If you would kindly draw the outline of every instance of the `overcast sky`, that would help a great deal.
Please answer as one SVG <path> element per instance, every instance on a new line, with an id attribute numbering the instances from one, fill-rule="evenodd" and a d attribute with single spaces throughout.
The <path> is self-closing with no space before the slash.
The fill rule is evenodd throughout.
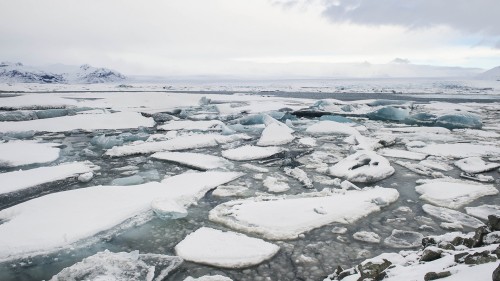
<path id="1" fill-rule="evenodd" d="M 293 65 L 313 75 L 321 73 L 321 66 L 330 63 L 388 63 L 396 58 L 418 64 L 488 68 L 500 65 L 500 0 L 239 0 L 153 0 L 141 1 L 119 0 L 0 0 L 0 61 L 18 61 L 33 65 L 57 63 L 76 65 L 85 63 L 113 68 L 128 74 L 169 75 L 245 75 L 258 72 L 288 73 Z"/>

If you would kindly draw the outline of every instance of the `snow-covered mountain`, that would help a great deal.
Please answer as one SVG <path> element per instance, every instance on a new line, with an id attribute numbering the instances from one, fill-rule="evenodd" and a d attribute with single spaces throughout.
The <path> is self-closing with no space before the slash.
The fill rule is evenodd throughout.
<path id="1" fill-rule="evenodd" d="M 495 80 L 500 81 L 500 66 L 497 66 L 478 75 L 479 78 L 489 80 Z"/>
<path id="2" fill-rule="evenodd" d="M 0 65 L 0 82 L 15 83 L 82 83 L 87 84 L 119 82 L 127 79 L 125 76 L 118 72 L 110 69 L 93 67 L 87 64 L 80 66 L 67 66 L 55 65 L 39 68 L 24 65 L 21 63 L 14 63 L 2 62 Z"/>

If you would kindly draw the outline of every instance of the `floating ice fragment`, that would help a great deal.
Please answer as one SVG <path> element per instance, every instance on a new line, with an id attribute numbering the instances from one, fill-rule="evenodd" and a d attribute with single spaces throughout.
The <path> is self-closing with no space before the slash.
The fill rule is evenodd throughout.
<path id="1" fill-rule="evenodd" d="M 203 227 L 188 235 L 185 239 L 175 246 L 175 250 L 177 254 L 184 259 L 193 262 L 226 268 L 243 268 L 253 266 L 271 258 L 278 252 L 279 248 L 278 246 L 264 241 L 260 239 L 249 237 L 240 233 L 230 232 L 224 232 L 220 230 Z"/>
<path id="2" fill-rule="evenodd" d="M 482 222 L 470 216 L 455 210 L 452 210 L 447 208 L 432 206 L 434 205 L 424 204 L 421 208 L 429 215 L 450 223 L 456 223 L 473 228 L 476 228 L 484 225 Z"/>
<path id="3" fill-rule="evenodd" d="M 415 187 L 417 193 L 421 194 L 420 199 L 424 200 L 436 205 L 454 209 L 459 208 L 481 197 L 489 195 L 495 195 L 499 193 L 497 189 L 493 185 L 475 184 L 456 180 L 446 179 L 438 179 L 434 180 L 431 180 L 421 185 Z"/>
<path id="4" fill-rule="evenodd" d="M 342 177 L 352 182 L 375 182 L 388 177 L 394 173 L 394 168 L 390 164 L 388 160 L 372 151 L 359 151 L 340 161 L 329 169 L 330 175 L 337 177 Z"/>
<path id="5" fill-rule="evenodd" d="M 444 175 L 440 172 L 436 172 L 429 168 L 425 166 L 418 164 L 410 162 L 400 161 L 395 161 L 395 163 L 410 170 L 418 174 L 430 177 L 437 178 L 444 177 Z"/>
<path id="6" fill-rule="evenodd" d="M 168 220 L 171 219 L 177 219 L 186 217 L 188 213 L 187 209 L 184 206 L 180 205 L 175 201 L 171 199 L 156 199 L 151 203 L 151 207 L 158 217 Z"/>
<path id="7" fill-rule="evenodd" d="M 385 149 L 378 150 L 377 153 L 381 155 L 386 157 L 401 158 L 415 160 L 421 160 L 426 159 L 427 155 L 422 153 L 414 152 L 404 150 L 394 149 L 389 149 L 385 148 Z"/>
<path id="8" fill-rule="evenodd" d="M 206 275 L 207 276 L 202 276 L 198 278 L 188 277 L 183 280 L 185 281 L 233 281 L 232 279 L 221 275 L 214 275 L 210 276 Z"/>
<path id="9" fill-rule="evenodd" d="M 372 202 L 375 198 L 381 198 L 389 203 L 396 201 L 399 195 L 396 189 L 376 187 L 374 188 L 366 188 L 360 191 L 356 190 L 343 191 L 334 193 L 320 192 L 309 193 L 296 196 L 260 197 L 230 201 L 219 205 L 210 211 L 209 217 L 212 221 L 220 223 L 236 230 L 257 234 L 269 239 L 296 239 L 300 234 L 331 223 L 351 223 L 371 213 L 379 211 L 381 207 Z M 317 213 L 318 208 L 322 209 L 322 214 Z"/>
<path id="10" fill-rule="evenodd" d="M 21 121 L 34 120 L 39 119 L 34 111 L 28 111 L 20 110 L 18 111 L 10 111 L 0 112 L 0 122 L 13 121 Z"/>
<path id="11" fill-rule="evenodd" d="M 319 120 L 322 121 L 332 121 L 340 123 L 355 123 L 354 121 L 348 118 L 342 116 L 334 115 L 322 115 Z"/>
<path id="12" fill-rule="evenodd" d="M 355 233 L 354 232 L 353 237 L 356 241 L 357 240 L 370 243 L 380 243 L 381 238 L 380 237 L 377 233 L 365 231 L 360 231 Z"/>
<path id="13" fill-rule="evenodd" d="M 292 134 L 293 130 L 281 123 L 279 125 L 277 122 L 269 125 L 264 129 L 260 138 L 257 143 L 257 145 L 262 146 L 266 146 L 281 145 L 289 143 L 295 138 Z"/>
<path id="14" fill-rule="evenodd" d="M 407 109 L 403 109 L 390 106 L 385 106 L 375 111 L 368 113 L 367 116 L 368 118 L 373 120 L 392 121 L 401 121 L 405 120 L 408 116 L 409 114 L 409 110 Z"/>
<path id="15" fill-rule="evenodd" d="M 433 114 L 427 113 L 416 113 L 418 114 L 414 114 L 410 115 L 404 119 L 404 123 L 409 125 L 428 126 L 432 126 L 436 122 L 437 116 Z"/>
<path id="16" fill-rule="evenodd" d="M 455 113 L 453 114 L 448 114 L 438 117 L 436 121 L 436 125 L 450 129 L 461 129 L 465 128 L 476 129 L 482 129 L 482 121 L 480 117 L 474 114 L 468 113 Z"/>
<path id="17" fill-rule="evenodd" d="M 100 148 L 105 149 L 109 149 L 115 146 L 121 145 L 125 142 L 120 138 L 116 136 L 107 136 L 103 134 L 104 135 L 94 136 L 90 141 L 90 143 Z"/>
<path id="18" fill-rule="evenodd" d="M 453 167 L 444 162 L 435 160 L 426 159 L 419 162 L 418 164 L 425 167 L 442 171 L 449 171 L 453 169 Z"/>
<path id="19" fill-rule="evenodd" d="M 165 124 L 157 127 L 158 129 L 167 131 L 174 130 L 179 130 L 200 131 L 221 131 L 224 125 L 225 126 L 223 122 L 218 120 L 201 121 L 181 120 L 176 121 L 171 121 Z"/>
<path id="20" fill-rule="evenodd" d="M 52 162 L 59 158 L 60 149 L 55 146 L 59 146 L 59 144 L 51 143 L 39 143 L 32 141 L 9 141 L 11 142 L 0 143 L 0 167 L 13 167 L 31 164 L 44 163 Z"/>
<path id="21" fill-rule="evenodd" d="M 119 178 L 112 180 L 111 185 L 114 186 L 119 186 L 138 185 L 144 183 L 144 179 L 141 176 L 137 175 L 127 177 Z"/>
<path id="22" fill-rule="evenodd" d="M 495 215 L 500 216 L 500 206 L 498 205 L 479 205 L 481 206 L 473 207 L 465 207 L 466 213 L 473 216 L 484 220 L 488 220 L 488 215 Z"/>
<path id="23" fill-rule="evenodd" d="M 316 139 L 310 137 L 306 137 L 298 140 L 301 145 L 309 147 L 313 147 L 317 146 L 317 142 Z"/>
<path id="24" fill-rule="evenodd" d="M 429 144 L 423 147 L 419 148 L 409 148 L 410 150 L 422 153 L 424 153 L 436 156 L 456 158 L 474 157 L 475 156 L 479 157 L 490 156 L 500 156 L 500 147 L 492 145 L 486 145 L 467 143 L 442 143 L 440 144 Z"/>
<path id="25" fill-rule="evenodd" d="M 384 240 L 384 244 L 391 247 L 396 248 L 415 248 L 421 246 L 421 242 L 424 237 L 423 235 L 417 232 L 394 229 L 391 235 Z"/>
<path id="26" fill-rule="evenodd" d="M 95 175 L 91 172 L 86 172 L 88 173 L 84 173 L 78 176 L 78 181 L 83 182 L 81 183 L 86 183 L 90 181 L 91 181 L 94 176 Z"/>
<path id="27" fill-rule="evenodd" d="M 311 134 L 318 135 L 333 134 L 352 135 L 356 135 L 360 134 L 358 130 L 351 126 L 346 124 L 333 121 L 320 121 L 308 127 L 305 132 Z"/>
<path id="28" fill-rule="evenodd" d="M 275 177 L 269 176 L 264 179 L 263 184 L 270 192 L 277 193 L 284 192 L 290 189 L 290 187 L 286 182 L 280 181 Z"/>
<path id="29" fill-rule="evenodd" d="M 82 260 L 82 261 L 64 269 L 49 280 L 52 281 L 76 281 L 80 280 L 119 281 L 160 281 L 167 277 L 170 272 L 178 267 L 183 261 L 180 257 L 155 254 L 139 254 L 138 251 L 129 253 L 123 252 L 115 253 L 105 250 Z"/>
<path id="30" fill-rule="evenodd" d="M 313 184 L 312 180 L 308 177 L 307 173 L 301 169 L 297 167 L 293 168 L 285 167 L 284 170 L 285 174 L 289 175 L 290 177 L 294 178 L 304 185 L 304 187 L 309 188 L 313 188 Z"/>
<path id="31" fill-rule="evenodd" d="M 480 182 L 489 182 L 491 183 L 495 181 L 493 177 L 491 176 L 487 176 L 480 174 L 475 174 L 463 172 L 461 174 L 460 172 L 460 177 Z"/>
<path id="32" fill-rule="evenodd" d="M 332 228 L 331 232 L 337 234 L 345 234 L 347 232 L 347 228 L 343 227 L 336 226 Z"/>
<path id="33" fill-rule="evenodd" d="M 284 150 L 279 147 L 261 147 L 249 145 L 245 145 L 237 148 L 222 151 L 222 156 L 228 159 L 238 161 L 243 161 L 261 159 L 267 158 L 279 153 Z"/>
<path id="34" fill-rule="evenodd" d="M 500 163 L 496 163 L 486 162 L 479 157 L 470 157 L 468 158 L 462 159 L 455 162 L 454 164 L 463 171 L 469 173 L 478 173 L 487 172 L 495 169 L 499 167 L 500 167 Z"/>
<path id="35" fill-rule="evenodd" d="M 150 156 L 153 158 L 173 162 L 193 168 L 200 170 L 209 170 L 221 168 L 231 168 L 233 163 L 223 158 L 216 156 L 206 154 L 185 152 L 158 152 Z"/>

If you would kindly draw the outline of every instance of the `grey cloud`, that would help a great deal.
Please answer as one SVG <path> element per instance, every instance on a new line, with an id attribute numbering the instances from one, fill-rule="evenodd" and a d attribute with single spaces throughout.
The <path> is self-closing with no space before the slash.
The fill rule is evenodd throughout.
<path id="1" fill-rule="evenodd" d="M 337 22 L 350 22 L 369 25 L 395 25 L 404 26 L 410 28 L 424 28 L 439 25 L 446 25 L 458 30 L 473 33 L 482 33 L 495 36 L 500 35 L 500 17 L 498 13 L 500 10 L 500 0 L 319 0 L 315 1 L 311 0 L 282 0 L 278 1 L 274 0 L 274 3 L 278 2 L 282 4 L 290 5 L 293 3 L 297 4 L 318 3 L 325 7 L 323 14 L 332 21 Z"/>

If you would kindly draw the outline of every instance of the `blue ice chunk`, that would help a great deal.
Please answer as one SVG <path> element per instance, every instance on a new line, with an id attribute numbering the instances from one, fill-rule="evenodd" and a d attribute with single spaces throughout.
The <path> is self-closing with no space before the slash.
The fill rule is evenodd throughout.
<path id="1" fill-rule="evenodd" d="M 436 126 L 444 127 L 450 129 L 461 129 L 465 128 L 478 129 L 482 129 L 482 121 L 480 117 L 474 114 L 468 113 L 456 113 L 454 114 L 449 114 L 438 117 L 436 121 Z"/>
<path id="2" fill-rule="evenodd" d="M 404 109 L 402 109 L 390 106 L 386 106 L 374 111 L 367 114 L 368 118 L 373 120 L 394 121 L 402 121 L 406 119 L 409 115 L 409 114 L 408 110 Z"/>
<path id="3" fill-rule="evenodd" d="M 113 147 L 118 145 L 122 145 L 124 142 L 122 138 L 115 136 L 107 136 L 103 134 L 103 135 L 96 136 L 92 138 L 90 142 L 94 145 L 103 149 L 109 149 Z"/>
<path id="4" fill-rule="evenodd" d="M 151 181 L 159 181 L 160 179 L 160 175 L 158 171 L 159 170 L 153 169 L 150 170 L 141 172 L 138 173 L 139 177 L 140 176 Z"/>
<path id="5" fill-rule="evenodd" d="M 38 118 L 34 111 L 31 111 L 22 110 L 18 111 L 10 111 L 0 112 L 0 121 L 23 121 L 34 120 L 38 119 Z"/>
<path id="6" fill-rule="evenodd" d="M 228 126 L 224 124 L 223 126 L 222 124 L 222 129 L 221 134 L 224 135 L 231 135 L 236 133 L 237 132 Z"/>
<path id="7" fill-rule="evenodd" d="M 148 139 L 149 138 L 149 134 L 142 132 L 136 133 L 138 134 L 134 134 L 127 132 L 119 135 L 118 134 L 118 138 L 120 138 L 125 142 L 131 142 L 140 140 L 144 141 Z"/>
<path id="8" fill-rule="evenodd" d="M 70 115 L 70 114 L 69 110 L 65 109 L 47 109 L 45 110 L 39 110 L 35 111 L 37 117 L 40 119 L 52 118 L 65 116 Z"/>
<path id="9" fill-rule="evenodd" d="M 264 124 L 264 115 L 258 114 L 252 114 L 254 115 L 249 115 L 238 119 L 238 123 L 242 125 L 251 125 Z"/>
<path id="10" fill-rule="evenodd" d="M 229 127 L 228 128 L 237 132 L 243 133 L 254 134 L 259 134 L 263 131 L 265 127 L 264 126 L 252 125 L 232 124 L 227 126 Z"/>
<path id="11" fill-rule="evenodd" d="M 268 114 L 268 115 L 277 120 L 278 120 L 282 119 L 285 115 L 285 112 L 275 111 L 271 111 L 266 113 Z"/>
<path id="12" fill-rule="evenodd" d="M 28 131 L 12 132 L 7 132 L 2 134 L 2 139 L 6 140 L 17 139 L 28 139 L 32 138 L 35 134 L 36 133 L 32 130 Z"/>
<path id="13" fill-rule="evenodd" d="M 332 115 L 322 115 L 319 120 L 322 121 L 333 121 L 341 123 L 355 123 L 354 121 L 348 118 L 342 116 Z"/>
<path id="14" fill-rule="evenodd" d="M 408 116 L 404 121 L 405 124 L 412 125 L 431 126 L 436 122 L 437 116 L 433 114 L 427 113 L 416 113 L 418 114 L 413 114 Z"/>
<path id="15" fill-rule="evenodd" d="M 111 183 L 111 185 L 116 186 L 121 186 L 136 185 L 144 183 L 144 179 L 140 176 L 138 175 L 134 175 L 132 176 L 114 179 Z"/>

